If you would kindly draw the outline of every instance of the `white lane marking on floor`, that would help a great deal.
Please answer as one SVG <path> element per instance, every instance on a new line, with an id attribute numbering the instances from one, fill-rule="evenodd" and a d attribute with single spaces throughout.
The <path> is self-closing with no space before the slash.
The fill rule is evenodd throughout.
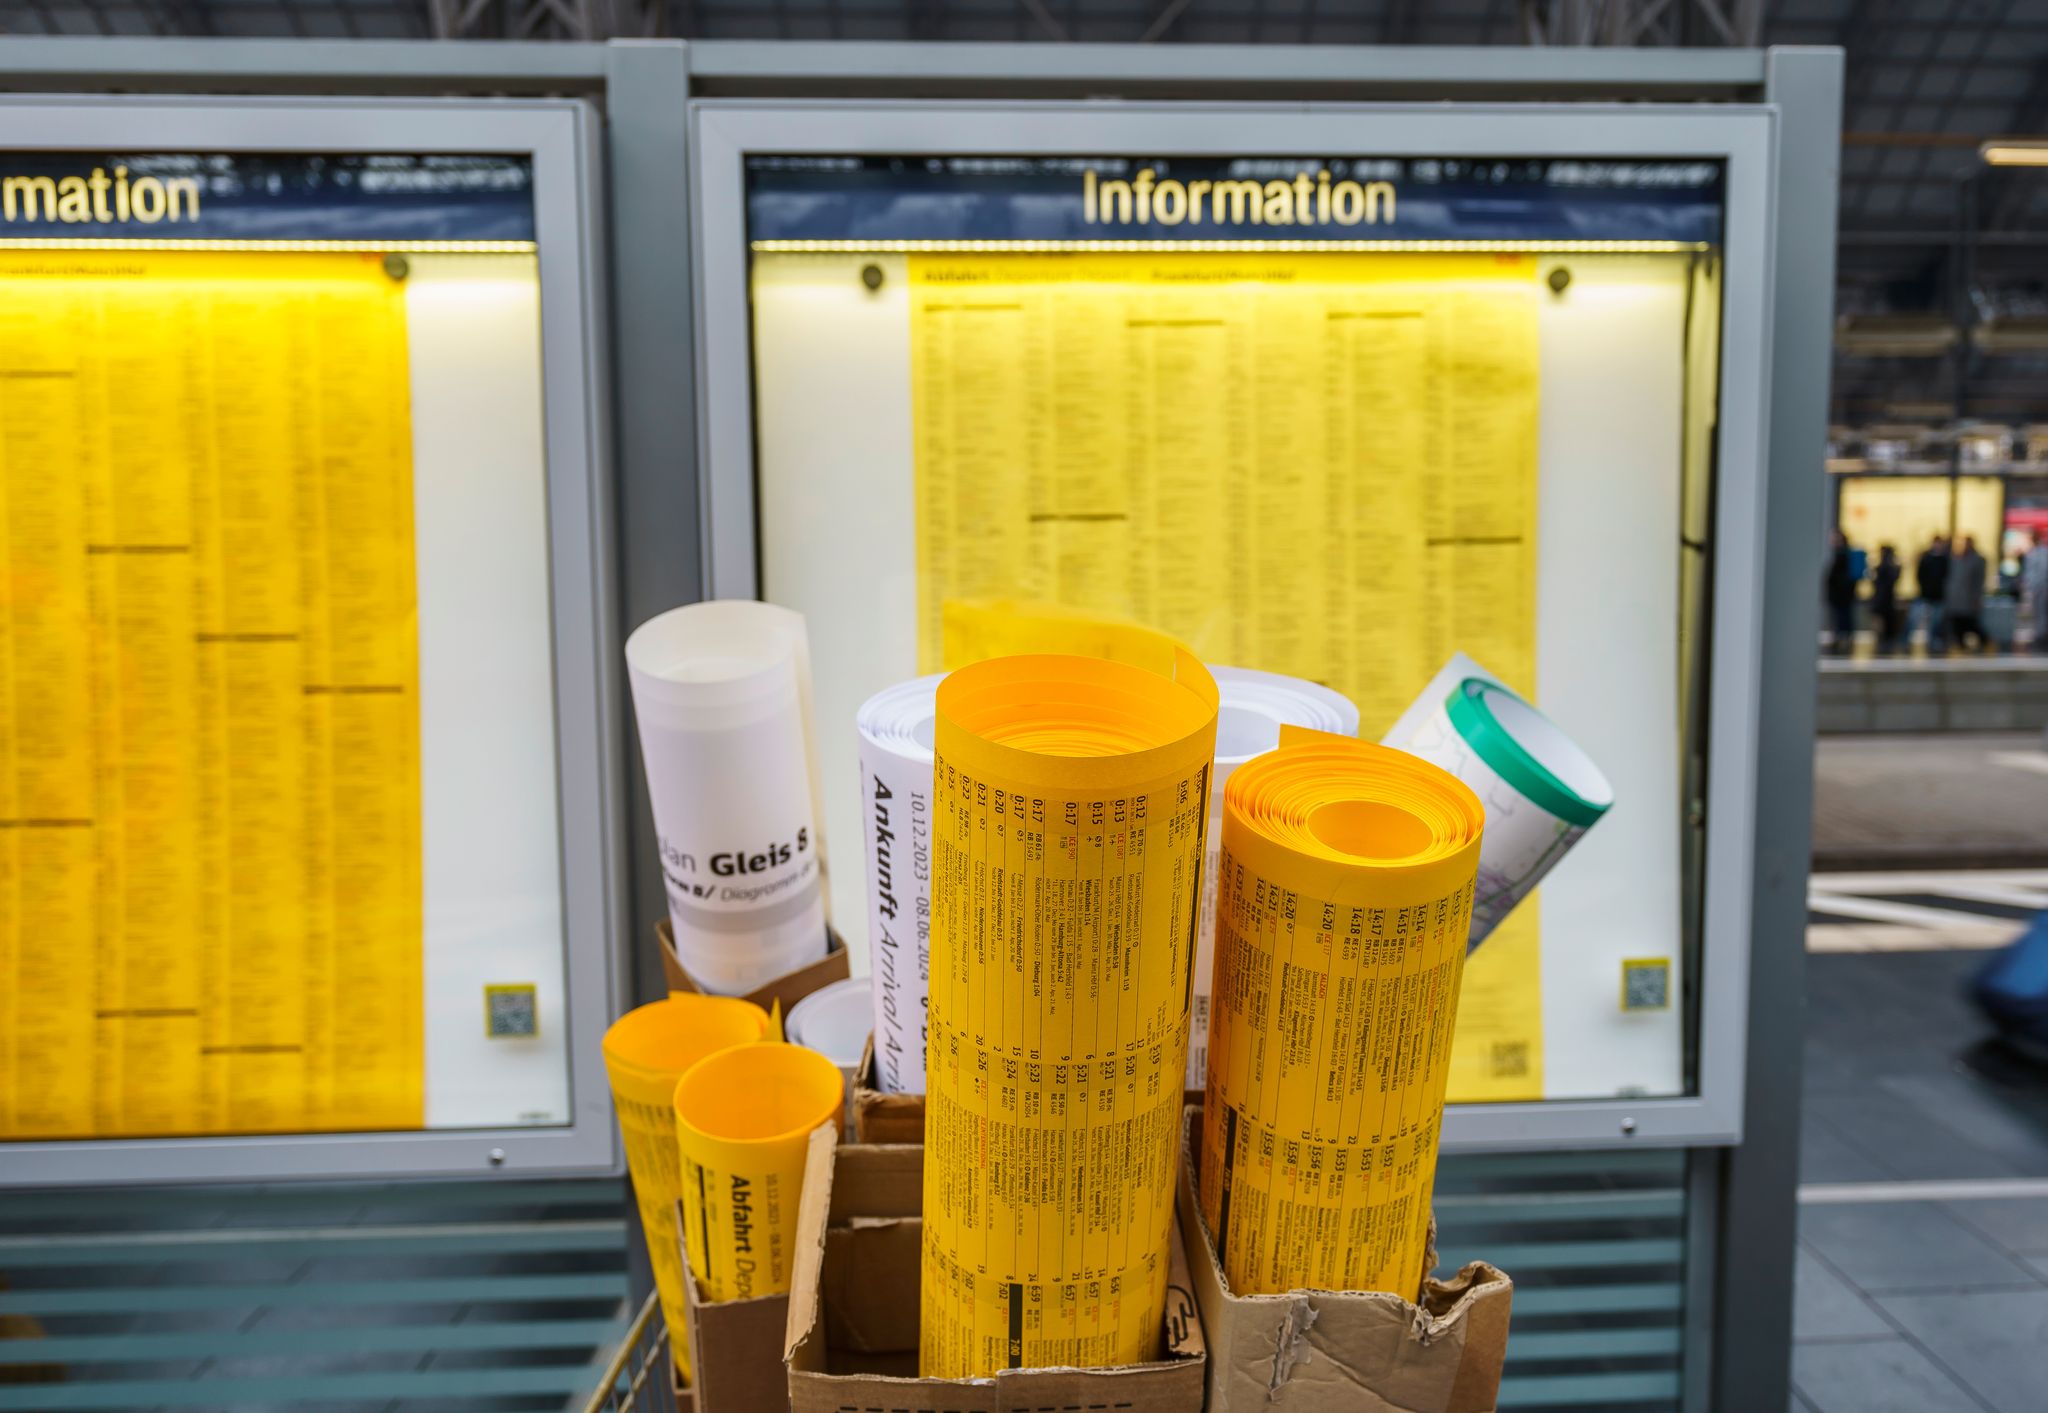
<path id="1" fill-rule="evenodd" d="M 1952 897 L 2039 910 L 2048 907 L 2048 893 L 2038 889 L 2022 888 L 1997 883 L 1951 882 L 1941 888 L 1941 893 Z"/>
<path id="2" fill-rule="evenodd" d="M 1989 753 L 1988 758 L 1992 763 L 2006 768 L 2044 774 L 2048 774 L 2048 753 L 2035 751 Z"/>
<path id="3" fill-rule="evenodd" d="M 2001 885 L 2048 890 L 2048 869 L 1983 869 L 1962 871 L 1894 871 L 1847 873 L 1816 873 L 1809 876 L 1810 887 L 1833 892 L 1845 892 L 1867 896 L 1909 892 L 1942 893 L 1958 886 Z"/>
<path id="4" fill-rule="evenodd" d="M 1849 924 L 1813 924 L 1807 930 L 1807 951 L 1817 953 L 1857 953 L 1887 951 L 1993 950 L 2008 944 L 2024 930 L 2024 924 L 1995 922 L 1985 925 L 1932 930 L 1927 928 Z"/>
<path id="5" fill-rule="evenodd" d="M 1801 1184 L 1798 1189 L 1798 1203 L 1805 1205 L 1836 1205 L 1917 1202 L 1959 1202 L 2048 1198 L 2048 1179 L 2010 1179 L 1886 1181 Z"/>
<path id="6" fill-rule="evenodd" d="M 1812 923 L 1807 929 L 1807 949 L 1817 953 L 1900 951 L 1981 950 L 2002 947 L 2026 929 L 2027 920 L 1995 916 L 1967 908 L 1897 900 L 1901 895 L 1986 903 L 2027 910 L 2048 910 L 2048 869 L 1987 869 L 1946 871 L 1833 873 L 1813 874 L 1809 881 L 1809 910 L 1843 921 Z"/>
<path id="7" fill-rule="evenodd" d="M 1947 929 L 1964 922 L 1982 921 L 1981 915 L 1960 911 L 1951 911 L 1915 904 L 1898 903 L 1815 889 L 1809 889 L 1809 906 L 1811 910 L 1839 917 L 1863 919 L 1867 921 L 1924 927 L 1931 930 Z"/>

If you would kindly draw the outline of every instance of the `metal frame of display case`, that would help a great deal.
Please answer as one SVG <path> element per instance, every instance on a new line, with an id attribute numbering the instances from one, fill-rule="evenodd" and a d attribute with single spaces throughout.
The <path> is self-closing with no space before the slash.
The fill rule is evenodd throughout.
<path id="1" fill-rule="evenodd" d="M 504 1174 L 524 1176 L 615 1171 L 617 1150 L 599 1044 L 618 1003 L 621 915 L 617 736 L 603 725 L 615 716 L 617 635 L 612 607 L 600 169 L 596 114 L 582 99 L 434 104 L 361 98 L 0 97 L 0 130 L 9 149 L 352 153 L 425 152 L 508 154 L 531 158 L 538 263 L 556 755 L 555 794 L 561 876 L 570 1122 L 557 1126 L 127 1139 L 30 1140 L 0 1143 L 0 1185 Z"/>
<path id="2" fill-rule="evenodd" d="M 1840 50 L 1787 48 L 1757 51 L 985 45 L 745 44 L 693 44 L 687 61 L 692 96 L 770 100 L 1090 99 L 1093 113 L 1144 100 L 1374 102 L 1416 98 L 1570 106 L 1609 100 L 1769 106 L 1776 113 L 1776 149 L 1765 187 L 1773 266 L 1762 349 L 1771 389 L 1764 417 L 1755 600 L 1760 605 L 1749 758 L 1752 812 L 1745 825 L 1748 958 L 1737 1000 L 1743 1013 L 1739 1090 L 1742 1142 L 1689 1150 L 1685 1240 L 1687 1285 L 1681 1401 L 1687 1410 L 1776 1408 L 1790 1396 L 1791 1255 L 1796 1245 L 1804 979 L 1805 880 L 1810 858 L 1818 555 L 1834 271 L 1843 63 Z M 1616 137 L 1625 143 L 1634 108 L 1614 114 Z"/>
<path id="3" fill-rule="evenodd" d="M 1710 705 L 1705 717 L 1705 867 L 1700 945 L 1685 964 L 1698 1001 L 1693 1094 L 1452 1105 L 1444 1121 L 1444 1150 L 1733 1144 L 1741 1138 L 1755 793 L 1754 763 L 1762 607 L 1758 594 L 1769 390 L 1768 312 L 1771 286 L 1769 194 L 1775 151 L 1774 115 L 1765 107 L 1462 105 L 1318 105 L 1314 112 L 1250 105 L 1128 103 L 1110 111 L 1073 102 L 977 104 L 727 100 L 696 104 L 698 320 L 705 554 L 711 596 L 750 599 L 760 592 L 744 165 L 749 155 L 1061 156 L 1137 152 L 1160 156 L 1252 157 L 1322 148 L 1385 157 L 1700 159 L 1726 162 L 1722 343 L 1713 528 Z"/>
<path id="4" fill-rule="evenodd" d="M 674 393 L 693 379 L 692 342 L 675 334 L 693 320 L 688 264 L 677 256 L 674 233 L 687 225 L 689 203 L 684 148 L 691 50 L 675 42 L 618 41 L 607 45 L 484 41 L 420 42 L 265 39 L 0 37 L 0 94 L 217 95 L 414 97 L 431 103 L 508 96 L 580 97 L 597 106 L 602 122 L 590 125 L 602 151 L 602 179 L 597 179 L 608 326 L 609 487 L 613 526 L 605 586 L 612 594 L 612 626 L 620 642 L 632 624 L 702 594 L 695 536 L 694 403 Z M 609 694 L 615 769 L 610 779 L 623 810 L 624 857 L 615 864 L 627 880 L 630 920 L 614 920 L 630 937 L 647 938 L 667 906 L 655 858 L 651 819 L 623 677 L 617 674 Z M 665 994 L 665 982 L 653 947 L 631 947 L 624 965 L 622 996 L 645 1001 Z"/>
<path id="5" fill-rule="evenodd" d="M 704 42 L 620 41 L 605 46 L 529 43 L 0 37 L 0 92 L 492 95 L 586 95 L 603 103 L 612 317 L 617 610 L 626 625 L 703 593 L 696 454 L 693 344 L 693 287 L 687 249 L 691 175 L 684 137 L 691 98 L 1088 98 L 1109 106 L 1134 99 L 1536 102 L 1563 105 L 1599 100 L 1769 104 L 1778 112 L 1778 152 L 1770 203 L 1776 266 L 1767 333 L 1772 379 L 1759 594 L 1764 605 L 1757 729 L 1742 1144 L 1692 1150 L 1688 1163 L 1682 1406 L 1691 1412 L 1783 1408 L 1788 1396 L 1803 1033 L 1805 883 L 1809 858 L 1819 557 L 1824 513 L 1824 453 L 1844 57 L 1836 48 L 1671 49 Z M 624 694 L 613 712 L 628 815 L 633 936 L 644 936 L 665 909 Z M 652 948 L 635 948 L 636 996 L 662 994 Z"/>

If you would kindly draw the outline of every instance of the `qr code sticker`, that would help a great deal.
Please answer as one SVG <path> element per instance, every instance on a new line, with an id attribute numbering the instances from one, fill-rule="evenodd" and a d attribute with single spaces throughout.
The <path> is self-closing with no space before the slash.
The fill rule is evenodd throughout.
<path id="1" fill-rule="evenodd" d="M 1670 981 L 1671 963 L 1667 958 L 1631 959 L 1622 961 L 1622 983 L 1621 1010 L 1628 1012 L 1665 1010 L 1670 1006 Z"/>
<path id="2" fill-rule="evenodd" d="M 486 1036 L 491 1039 L 532 1038 L 538 1036 L 537 988 L 530 984 L 516 985 L 494 985 L 485 987 L 486 1015 Z"/>
<path id="3" fill-rule="evenodd" d="M 1526 1041 L 1495 1041 L 1491 1047 L 1491 1073 L 1497 1078 L 1526 1077 L 1529 1071 L 1529 1048 Z"/>

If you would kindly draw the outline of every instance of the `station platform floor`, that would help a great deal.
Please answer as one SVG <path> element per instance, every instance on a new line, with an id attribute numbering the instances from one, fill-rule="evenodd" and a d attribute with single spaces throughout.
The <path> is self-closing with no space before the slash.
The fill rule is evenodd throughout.
<path id="1" fill-rule="evenodd" d="M 1943 733 L 1822 736 L 1817 743 L 1815 770 L 1814 867 L 1817 872 L 1890 868 L 2024 868 L 2048 866 L 2048 746 L 2041 733 Z"/>
<path id="2" fill-rule="evenodd" d="M 2048 1068 L 1995 1042 L 1965 996 L 1969 976 L 2048 899 L 2048 870 L 1817 875 L 1811 887 L 1794 1369 L 1796 1413 L 2040 1413 L 2042 1349 L 2048 1342 Z M 1888 916 L 1849 918 L 1861 902 Z"/>

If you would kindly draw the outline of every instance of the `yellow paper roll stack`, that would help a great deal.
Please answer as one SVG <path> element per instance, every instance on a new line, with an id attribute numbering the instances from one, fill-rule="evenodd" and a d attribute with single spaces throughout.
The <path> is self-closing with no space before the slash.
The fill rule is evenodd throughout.
<path id="1" fill-rule="evenodd" d="M 770 1019 L 757 1005 L 733 998 L 680 994 L 632 1010 L 613 1024 L 604 1035 L 603 1052 L 657 1287 L 675 1351 L 688 1377 L 688 1354 L 681 1258 L 675 1214 L 682 1187 L 674 1098 L 682 1075 L 707 1056 L 730 1047 L 762 1040 Z"/>
<path id="2" fill-rule="evenodd" d="M 1154 634 L 1124 640 L 1147 665 L 1060 654 L 1002 657 L 961 667 L 939 687 L 937 702 L 924 1217 L 921 1372 L 932 1377 L 985 1377 L 1007 1367 L 1102 1366 L 1144 1361 L 1155 1353 L 1163 1310 L 1209 777 L 1217 715 L 1217 687 L 1196 659 Z"/>
<path id="3" fill-rule="evenodd" d="M 1385 1290 L 1413 1300 L 1423 1275 L 1441 1116 L 1484 817 L 1479 799 L 1451 774 L 1404 753 L 1346 738 L 1286 726 L 1279 749 L 1238 766 L 1225 788 L 1200 1189 L 1201 1208 L 1233 1291 L 1241 1295 L 1302 1289 Z"/>

